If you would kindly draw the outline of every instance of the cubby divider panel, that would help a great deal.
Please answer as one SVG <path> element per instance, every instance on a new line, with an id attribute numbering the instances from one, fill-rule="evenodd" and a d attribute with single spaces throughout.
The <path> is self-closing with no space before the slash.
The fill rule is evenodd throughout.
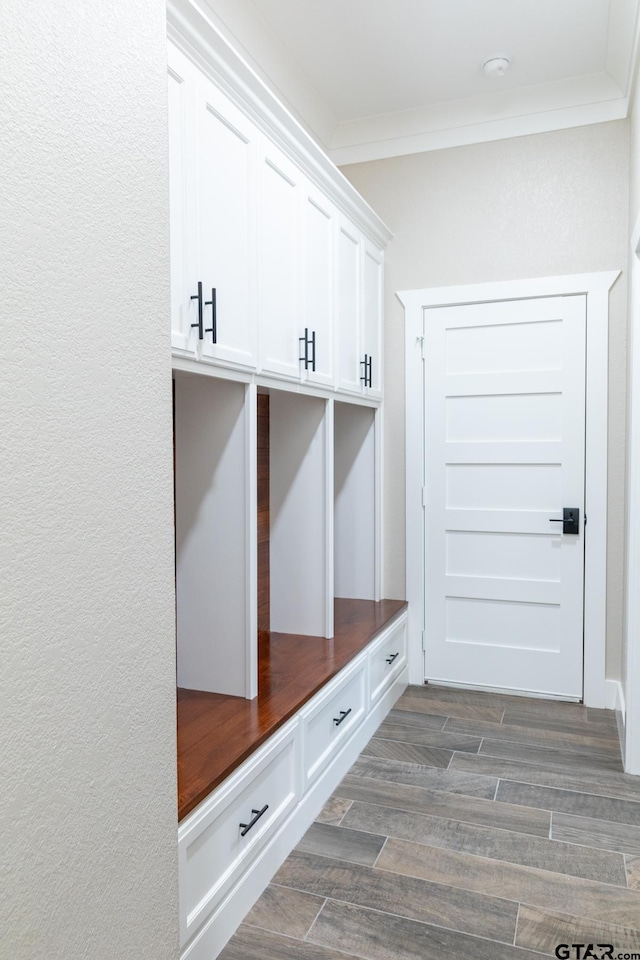
<path id="1" fill-rule="evenodd" d="M 176 596 L 178 687 L 246 697 L 255 696 L 256 680 L 252 677 L 255 622 L 252 577 L 248 577 L 256 534 L 252 534 L 250 489 L 252 464 L 250 450 L 255 414 L 248 396 L 252 390 L 244 384 L 205 376 L 176 375 L 175 387 Z"/>
<path id="2" fill-rule="evenodd" d="M 329 562 L 329 535 L 332 519 L 328 501 L 328 438 L 330 431 L 328 416 L 329 400 L 273 389 L 270 393 L 270 540 L 271 630 L 275 632 L 325 637 L 333 634 L 333 625 L 328 612 L 331 605 L 333 585 L 328 576 Z"/>
<path id="3" fill-rule="evenodd" d="M 375 600 L 376 596 L 376 541 L 377 535 L 376 508 L 376 410 L 370 407 L 347 403 L 334 402 L 334 551 L 335 595 L 342 598 Z"/>

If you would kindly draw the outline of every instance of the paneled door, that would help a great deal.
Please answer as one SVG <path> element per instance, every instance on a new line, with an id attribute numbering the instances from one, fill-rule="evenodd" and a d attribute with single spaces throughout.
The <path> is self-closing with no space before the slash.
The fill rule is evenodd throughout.
<path id="1" fill-rule="evenodd" d="M 425 463 L 425 676 L 429 680 L 581 699 L 583 690 L 583 633 L 586 297 L 575 295 L 425 309 L 424 343 Z M 564 507 L 580 513 L 576 528 L 562 521 Z"/>

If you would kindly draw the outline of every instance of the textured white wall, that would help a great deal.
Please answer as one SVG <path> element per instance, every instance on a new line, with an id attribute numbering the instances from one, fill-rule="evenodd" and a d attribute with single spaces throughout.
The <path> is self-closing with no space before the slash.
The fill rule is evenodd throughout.
<path id="1" fill-rule="evenodd" d="M 405 586 L 404 491 L 404 313 L 395 296 L 396 290 L 624 268 L 625 272 L 612 291 L 610 320 L 608 630 L 607 676 L 619 678 L 621 665 L 624 528 L 626 338 L 626 245 L 628 213 L 628 123 L 623 121 L 348 166 L 342 170 L 396 234 L 386 254 L 385 389 L 385 596 L 403 597 Z"/>
<path id="2" fill-rule="evenodd" d="M 8 960 L 162 960 L 177 957 L 177 892 L 171 403 L 168 309 L 168 174 L 166 132 L 165 11 L 162 0 L 94 4 L 70 0 L 4 0 L 0 6 L 0 157 L 0 268 L 2 456 L 0 460 L 3 563 L 0 615 L 0 779 L 1 787 L 0 955 Z"/>

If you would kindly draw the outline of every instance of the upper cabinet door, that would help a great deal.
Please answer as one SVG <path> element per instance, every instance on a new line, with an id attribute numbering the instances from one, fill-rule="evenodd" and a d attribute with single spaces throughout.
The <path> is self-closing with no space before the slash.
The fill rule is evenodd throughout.
<path id="1" fill-rule="evenodd" d="M 195 145 L 193 141 L 193 118 L 197 72 L 193 64 L 170 43 L 168 49 L 169 162 L 170 170 L 170 270 L 171 292 L 171 340 L 173 350 L 193 355 L 197 352 L 198 331 L 191 328 L 192 319 L 191 294 L 197 292 L 197 270 L 194 262 L 195 248 L 195 232 L 193 219 L 195 176 Z"/>
<path id="2" fill-rule="evenodd" d="M 363 338 L 362 351 L 364 355 L 361 359 L 366 361 L 366 369 L 368 380 L 365 391 L 369 396 L 382 397 L 383 330 L 382 326 L 383 308 L 383 253 L 371 243 L 365 240 L 364 245 L 363 272 L 363 307 L 362 320 Z"/>
<path id="3" fill-rule="evenodd" d="M 337 298 L 336 317 L 338 390 L 356 393 L 362 393 L 362 383 L 360 378 L 363 373 L 361 350 L 361 292 L 362 238 L 358 230 L 344 218 L 340 217 L 337 233 Z"/>
<path id="4" fill-rule="evenodd" d="M 256 262 L 255 213 L 255 175 L 257 130 L 212 82 L 200 74 L 196 107 L 197 203 L 196 210 L 198 254 L 198 278 L 203 284 L 204 316 L 204 337 L 201 344 L 202 356 L 255 369 L 257 361 L 257 325 L 255 287 Z"/>
<path id="5" fill-rule="evenodd" d="M 261 368 L 263 372 L 300 380 L 303 365 L 300 361 L 304 345 L 299 341 L 305 332 L 299 302 L 300 250 L 300 202 L 302 175 L 277 147 L 264 138 L 260 152 L 258 186 L 258 283 Z"/>
<path id="6" fill-rule="evenodd" d="M 335 312 L 334 269 L 334 256 L 336 221 L 336 211 L 330 202 L 308 182 L 303 191 L 303 261 L 302 284 L 304 326 L 308 333 L 306 380 L 328 386 L 334 386 L 334 316 Z"/>

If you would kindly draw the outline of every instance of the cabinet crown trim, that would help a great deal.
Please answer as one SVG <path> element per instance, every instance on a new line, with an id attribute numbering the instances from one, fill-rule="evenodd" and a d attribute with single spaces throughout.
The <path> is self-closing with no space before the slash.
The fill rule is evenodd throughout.
<path id="1" fill-rule="evenodd" d="M 168 0 L 167 9 L 168 37 L 207 74 L 262 131 L 274 141 L 333 202 L 347 216 L 359 227 L 366 236 L 383 249 L 394 235 L 319 146 L 238 53 L 218 31 L 212 21 L 190 0 Z"/>

